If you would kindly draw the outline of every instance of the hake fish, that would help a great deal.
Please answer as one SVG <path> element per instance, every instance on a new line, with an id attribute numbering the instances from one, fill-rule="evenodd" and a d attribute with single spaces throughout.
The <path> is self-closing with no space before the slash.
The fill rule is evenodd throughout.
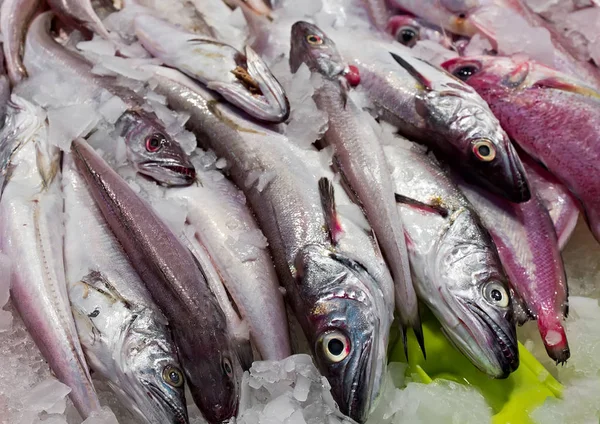
<path id="1" fill-rule="evenodd" d="M 83 140 L 75 140 L 71 148 L 78 170 L 84 176 L 92 195 L 102 214 L 145 284 L 152 297 L 169 322 L 192 396 L 206 419 L 211 423 L 220 423 L 234 416 L 238 406 L 239 388 L 243 372 L 232 335 L 228 331 L 224 314 L 210 289 L 202 272 L 192 254 L 153 211 L 150 205 L 140 198 L 116 172 L 112 170 L 94 150 Z"/>
<path id="2" fill-rule="evenodd" d="M 358 199 L 369 221 L 392 274 L 396 290 L 396 305 L 399 315 L 405 344 L 407 327 L 412 327 L 424 352 L 424 344 L 416 294 L 411 280 L 410 269 L 402 222 L 395 201 L 389 172 L 381 143 L 370 122 L 364 119 L 363 112 L 348 97 L 348 87 L 344 74 L 346 67 L 333 42 L 322 30 L 310 23 L 299 21 L 292 26 L 291 37 L 290 66 L 294 74 L 303 63 L 307 65 L 312 72 L 321 75 L 321 79 L 313 97 L 319 109 L 328 115 L 328 127 L 324 135 L 324 141 L 333 147 L 333 156 L 337 170 Z"/>
<path id="3" fill-rule="evenodd" d="M 65 263 L 70 302 L 79 336 L 88 364 L 95 373 L 105 379 L 122 403 L 142 421 L 149 424 L 188 424 L 184 390 L 184 378 L 166 318 L 155 305 L 149 293 L 95 204 L 83 177 L 77 171 L 71 155 L 66 154 L 63 161 L 63 191 L 65 199 Z"/>
<path id="4" fill-rule="evenodd" d="M 385 376 L 387 339 L 393 311 L 393 284 L 370 238 L 360 229 L 349 222 L 340 222 L 334 199 L 335 191 L 329 176 L 319 178 L 321 170 L 310 170 L 310 163 L 320 163 L 314 155 L 310 162 L 303 159 L 304 154 L 316 154 L 295 148 L 288 138 L 246 119 L 228 105 L 220 103 L 211 93 L 176 71 L 160 68 L 155 71 L 159 92 L 165 95 L 173 108 L 191 113 L 190 128 L 196 132 L 199 141 L 205 148 L 213 148 L 217 155 L 226 158 L 231 178 L 244 192 L 268 241 L 279 278 L 286 290 L 286 299 L 291 306 L 308 340 L 320 371 L 330 381 L 333 396 L 343 413 L 360 422 L 364 422 L 377 399 Z"/>
<path id="5" fill-rule="evenodd" d="M 71 388 L 70 397 L 81 415 L 85 418 L 100 408 L 100 403 L 92 383 L 86 361 L 82 350 L 69 304 L 63 258 L 63 202 L 60 185 L 60 150 L 48 143 L 48 132 L 44 111 L 13 94 L 8 114 L 8 119 L 0 135 L 0 186 L 2 191 L 0 203 L 0 251 L 11 259 L 11 297 L 26 326 L 51 369 L 58 379 Z"/>
<path id="6" fill-rule="evenodd" d="M 493 378 L 505 378 L 518 367 L 519 361 L 515 321 L 506 277 L 493 242 L 467 200 L 435 161 L 429 157 L 418 146 L 403 142 L 383 147 L 390 167 L 399 209 L 404 222 L 415 287 L 420 298 L 432 311 L 438 319 L 446 336 L 478 368 Z"/>
<path id="7" fill-rule="evenodd" d="M 232 104 L 238 107 L 260 121 L 279 123 L 287 119 L 290 112 L 290 106 L 284 90 L 257 53 L 247 46 L 244 54 L 229 45 L 209 37 L 187 32 L 157 17 L 142 14 L 134 19 L 134 24 L 136 36 L 148 51 L 168 65 L 176 68 L 203 83 L 210 89 L 215 91 Z"/>

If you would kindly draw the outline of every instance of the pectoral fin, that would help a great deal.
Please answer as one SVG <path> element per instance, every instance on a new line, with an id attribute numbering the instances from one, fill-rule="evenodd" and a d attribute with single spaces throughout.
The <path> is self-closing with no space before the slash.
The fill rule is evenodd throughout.
<path id="1" fill-rule="evenodd" d="M 343 231 L 337 212 L 336 208 L 333 184 L 331 182 L 328 178 L 324 177 L 319 180 L 319 191 L 326 227 L 333 245 L 337 244 Z"/>
<path id="2" fill-rule="evenodd" d="M 427 203 L 416 200 L 397 193 L 395 193 L 395 198 L 397 203 L 401 203 L 422 210 L 438 214 L 445 219 L 449 214 L 449 210 L 443 205 L 441 201 L 437 200 L 432 201 L 431 203 Z"/>

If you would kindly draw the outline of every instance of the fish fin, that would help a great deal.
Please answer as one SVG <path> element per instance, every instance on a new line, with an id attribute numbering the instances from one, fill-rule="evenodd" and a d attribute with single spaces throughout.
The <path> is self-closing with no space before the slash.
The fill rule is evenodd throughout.
<path id="1" fill-rule="evenodd" d="M 600 99 L 600 93 L 593 89 L 589 87 L 582 85 L 578 85 L 573 82 L 556 77 L 552 77 L 537 81 L 533 84 L 531 88 L 550 88 L 573 93 L 578 94 L 597 99 Z"/>
<path id="2" fill-rule="evenodd" d="M 128 309 L 132 309 L 131 303 L 121 296 L 114 286 L 108 281 L 102 272 L 92 270 L 89 274 L 82 278 L 81 283 L 84 284 L 110 299 L 112 303 L 121 302 Z"/>
<path id="3" fill-rule="evenodd" d="M 449 214 L 449 210 L 443 206 L 442 202 L 434 199 L 431 203 L 425 203 L 394 192 L 396 202 L 404 204 L 419 209 L 439 214 L 441 217 L 446 218 Z"/>
<path id="4" fill-rule="evenodd" d="M 407 364 L 408 362 L 409 364 L 408 342 L 407 337 L 407 329 L 405 325 L 400 323 L 399 328 L 400 333 L 400 337 L 402 340 L 403 348 Z"/>
<path id="5" fill-rule="evenodd" d="M 510 88 L 517 88 L 521 86 L 525 81 L 530 71 L 530 66 L 529 62 L 525 61 L 508 74 L 504 78 L 501 83 L 503 85 Z"/>
<path id="6" fill-rule="evenodd" d="M 421 73 L 417 70 L 409 63 L 397 54 L 390 52 L 393 59 L 401 66 L 426 89 L 430 90 L 432 86 L 432 82 L 428 79 Z"/>
<path id="7" fill-rule="evenodd" d="M 319 179 L 318 185 L 321 202 L 324 215 L 325 223 L 331 241 L 334 246 L 338 243 L 340 237 L 343 231 L 336 209 L 334 187 L 330 180 L 326 176 Z"/>
<path id="8" fill-rule="evenodd" d="M 60 162 L 59 158 L 53 158 L 50 163 L 46 163 L 45 157 L 42 151 L 40 150 L 39 145 L 36 144 L 36 162 L 39 174 L 42 180 L 42 189 L 45 191 L 54 180 L 60 168 Z"/>
<path id="9" fill-rule="evenodd" d="M 417 322 L 412 324 L 413 331 L 423 355 L 424 359 L 426 359 L 426 352 L 423 329 L 421 322 L 420 317 L 418 317 Z"/>
<path id="10" fill-rule="evenodd" d="M 71 309 L 73 316 L 74 320 L 77 324 L 79 338 L 83 339 L 86 338 L 89 340 L 89 344 L 93 345 L 101 338 L 102 334 L 94 323 L 92 317 L 80 308 L 75 306 L 71 303 Z M 80 281 L 79 283 L 87 286 L 86 282 Z M 86 331 L 84 333 L 82 326 L 84 326 Z"/>

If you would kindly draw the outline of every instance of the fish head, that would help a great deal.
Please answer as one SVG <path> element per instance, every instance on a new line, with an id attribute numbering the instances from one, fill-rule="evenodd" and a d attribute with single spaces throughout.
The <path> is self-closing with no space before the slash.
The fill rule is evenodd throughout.
<path id="1" fill-rule="evenodd" d="M 128 404 L 132 410 L 149 422 L 157 422 L 175 424 L 185 424 L 189 422 L 186 405 L 184 389 L 185 381 L 183 372 L 178 359 L 175 346 L 170 336 L 170 331 L 166 325 L 156 319 L 156 314 L 147 310 L 143 310 L 137 313 L 125 334 L 120 360 L 118 364 L 120 372 L 118 390 L 129 400 Z"/>
<path id="2" fill-rule="evenodd" d="M 388 311 L 382 305 L 383 298 L 375 282 L 366 270 L 357 262 L 318 246 L 308 246 L 299 253 L 296 262 L 299 284 L 303 287 L 304 310 L 308 312 L 304 319 L 304 330 L 311 344 L 318 368 L 330 383 L 333 396 L 343 413 L 360 423 L 365 422 L 379 394 L 386 365 L 386 349 L 387 335 L 380 333 L 381 324 L 380 315 Z M 377 304 L 377 298 L 381 298 L 381 302 Z"/>
<path id="3" fill-rule="evenodd" d="M 127 154 L 137 171 L 166 186 L 189 186 L 196 180 L 196 171 L 188 155 L 184 152 L 179 143 L 167 134 L 164 128 L 152 115 L 141 112 L 125 112 L 117 122 L 117 129 L 125 141 L 127 148 Z"/>
<path id="4" fill-rule="evenodd" d="M 469 17 L 489 0 L 389 0 L 396 6 L 401 9 L 412 13 L 418 16 L 455 34 L 472 37 L 478 30 Z"/>
<path id="5" fill-rule="evenodd" d="M 408 47 L 414 47 L 419 40 L 431 40 L 447 48 L 452 48 L 452 39 L 444 33 L 443 29 L 431 25 L 418 18 L 411 15 L 396 15 L 389 19 L 387 27 L 387 32 L 391 34 L 398 42 Z"/>
<path id="6" fill-rule="evenodd" d="M 507 57 L 481 56 L 475 56 L 471 57 L 460 57 L 451 59 L 441 64 L 440 66 L 457 78 L 468 84 L 480 93 L 488 93 L 497 90 L 503 91 L 512 90 L 521 87 L 529 75 L 530 67 L 530 61 L 517 57 L 513 58 Z"/>
<path id="7" fill-rule="evenodd" d="M 519 361 L 515 319 L 507 281 L 491 238 L 470 210 L 464 209 L 458 216 L 454 217 L 453 223 L 439 243 L 436 255 L 433 280 L 436 287 L 431 291 L 436 300 L 432 307 L 441 323 L 443 331 L 454 345 L 479 369 L 494 378 L 505 378 L 518 367 Z"/>
<path id="8" fill-rule="evenodd" d="M 296 72 L 303 62 L 305 63 L 312 72 L 317 72 L 327 78 L 334 79 L 338 78 L 343 75 L 346 69 L 346 65 L 338 51 L 334 42 L 321 30 L 316 25 L 303 21 L 299 21 L 293 24 L 291 32 L 290 66 L 292 73 Z"/>

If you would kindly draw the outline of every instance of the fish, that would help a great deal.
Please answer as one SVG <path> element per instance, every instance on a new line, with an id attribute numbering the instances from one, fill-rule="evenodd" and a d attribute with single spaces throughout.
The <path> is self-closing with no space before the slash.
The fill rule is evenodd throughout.
<path id="1" fill-rule="evenodd" d="M 284 122 L 289 117 L 290 105 L 283 88 L 257 53 L 247 45 L 244 54 L 231 46 L 209 37 L 187 32 L 163 20 L 148 14 L 141 14 L 134 19 L 135 34 L 144 47 L 153 55 L 168 65 L 180 70 L 218 93 L 229 102 L 261 121 L 276 123 Z"/>
<path id="2" fill-rule="evenodd" d="M 201 170 L 201 166 L 197 164 L 198 178 L 202 183 L 183 188 L 171 188 L 165 191 L 165 199 L 171 201 L 183 201 L 188 211 L 186 220 L 193 230 L 193 237 L 199 245 L 198 249 L 204 250 L 208 259 L 200 262 L 209 262 L 215 269 L 216 279 L 226 287 L 227 292 L 233 299 L 242 317 L 249 328 L 251 337 L 263 360 L 281 360 L 292 354 L 283 297 L 279 289 L 279 283 L 266 244 L 257 246 L 264 238 L 243 194 L 217 170 Z"/>
<path id="3" fill-rule="evenodd" d="M 424 152 L 421 147 L 398 138 L 396 143 L 383 146 L 389 164 L 399 211 L 402 216 L 416 289 L 420 299 L 427 305 L 440 322 L 442 331 L 455 347 L 465 355 L 479 370 L 494 378 L 506 378 L 519 367 L 519 357 L 514 314 L 507 280 L 496 250 L 493 241 L 469 203 L 439 164 Z"/>
<path id="4" fill-rule="evenodd" d="M 389 17 L 389 11 L 386 4 L 385 0 L 363 0 L 362 3 L 368 14 L 371 22 L 377 29 L 382 31 L 385 30 Z"/>
<path id="5" fill-rule="evenodd" d="M 320 371 L 329 381 L 333 397 L 344 414 L 359 422 L 364 422 L 379 398 L 386 372 L 386 353 L 388 337 L 393 315 L 393 283 L 373 240 L 365 230 L 342 218 L 336 205 L 343 193 L 333 183 L 331 173 L 321 167 L 317 153 L 295 147 L 292 141 L 283 135 L 248 119 L 189 78 L 174 70 L 158 67 L 153 71 L 158 92 L 166 96 L 169 105 L 176 110 L 190 112 L 188 128 L 195 132 L 200 146 L 214 149 L 215 153 L 226 160 L 231 179 L 244 193 L 268 242 L 278 276 L 286 292 L 285 298 L 302 328 Z M 270 175 L 265 183 L 264 174 Z"/>
<path id="6" fill-rule="evenodd" d="M 4 53 L 9 78 L 12 85 L 16 85 L 23 79 L 27 77 L 27 71 L 22 61 L 23 49 L 28 26 L 42 2 L 41 0 L 5 0 L 0 7 L 0 26 L 3 36 L 2 48 Z"/>
<path id="7" fill-rule="evenodd" d="M 443 67 L 475 88 L 489 104 L 512 140 L 535 160 L 541 163 L 554 175 L 576 196 L 583 207 L 588 224 L 596 239 L 600 240 L 600 179 L 598 167 L 600 135 L 600 94 L 591 87 L 564 74 L 532 61 L 521 58 L 480 57 L 458 58 L 442 63 Z"/>
<path id="8" fill-rule="evenodd" d="M 550 31 L 550 37 L 554 50 L 548 59 L 553 67 L 576 78 L 584 80 L 596 89 L 600 89 L 600 69 L 588 62 L 576 60 L 560 41 L 561 35 L 541 18 L 533 13 L 519 0 L 431 0 L 427 1 L 415 0 L 391 0 L 394 5 L 441 26 L 454 33 L 471 37 L 478 33 L 489 39 L 496 50 L 501 54 L 512 54 L 513 52 L 504 52 L 498 41 L 502 39 L 497 32 L 497 22 L 512 20 L 522 21 L 523 25 L 545 28 Z"/>
<path id="9" fill-rule="evenodd" d="M 357 67 L 361 77 L 360 87 L 374 105 L 373 113 L 397 127 L 403 136 L 426 145 L 433 150 L 437 157 L 456 169 L 469 181 L 477 184 L 514 202 L 527 201 L 531 196 L 522 164 L 506 133 L 483 99 L 471 88 L 445 72 L 413 56 L 410 49 L 397 43 L 344 33 L 343 37 L 330 34 L 344 58 Z"/>
<path id="10" fill-rule="evenodd" d="M 79 84 L 92 92 L 95 102 L 107 91 L 121 99 L 127 106 L 126 111 L 120 116 L 115 124 L 118 131 L 116 135 L 124 138 L 128 157 L 134 164 L 139 172 L 165 185 L 183 186 L 192 184 L 195 180 L 195 170 L 188 157 L 177 141 L 167 134 L 164 125 L 153 112 L 148 112 L 144 107 L 144 99 L 129 89 L 118 85 L 114 77 L 100 76 L 92 73 L 93 66 L 77 54 L 63 47 L 53 40 L 49 32 L 53 15 L 50 11 L 35 18 L 30 27 L 26 41 L 25 56 L 25 64 L 31 75 L 41 74 L 51 69 L 69 78 L 74 77 Z"/>
<path id="11" fill-rule="evenodd" d="M 439 44 L 449 49 L 453 49 L 453 42 L 452 37 L 447 34 L 442 28 L 435 26 L 424 20 L 409 14 L 393 15 L 388 21 L 386 31 L 393 36 L 396 41 L 408 47 L 414 47 L 419 40 L 430 40 Z"/>
<path id="12" fill-rule="evenodd" d="M 568 341 L 562 321 L 568 316 L 568 294 L 566 274 L 561 256 L 557 237 L 552 220 L 542 201 L 535 194 L 528 202 L 514 204 L 468 185 L 459 183 L 460 188 L 470 202 L 494 240 L 503 266 L 509 278 L 510 285 L 522 301 L 528 315 L 537 321 L 538 328 L 548 355 L 558 363 L 565 363 L 570 356 Z"/>
<path id="13" fill-rule="evenodd" d="M 562 252 L 573 233 L 579 217 L 579 210 L 580 206 L 579 202 L 567 188 L 558 179 L 542 166 L 530 158 L 523 158 L 527 155 L 520 155 L 524 163 L 527 174 L 532 187 L 550 214 L 558 240 L 558 247 Z"/>
<path id="14" fill-rule="evenodd" d="M 63 203 L 60 181 L 60 150 L 48 143 L 48 130 L 44 110 L 13 94 L 10 104 L 7 121 L 0 135 L 1 198 L 0 203 L 0 252 L 7 256 L 12 263 L 11 272 L 11 298 L 34 341 L 53 372 L 60 381 L 70 387 L 70 397 L 81 416 L 85 418 L 101 408 L 79 340 L 69 302 L 65 277 L 62 246 L 63 222 Z"/>
<path id="15" fill-rule="evenodd" d="M 62 183 L 65 202 L 65 264 L 69 297 L 78 333 L 88 364 L 95 373 L 107 381 L 109 386 L 122 402 L 140 421 L 151 424 L 188 424 L 188 418 L 184 390 L 185 380 L 167 320 L 153 302 L 150 294 L 95 204 L 83 178 L 77 170 L 70 154 L 66 154 L 63 160 L 63 174 Z"/>
<path id="16" fill-rule="evenodd" d="M 404 337 L 408 326 L 412 328 L 424 352 L 424 344 L 416 294 L 411 280 L 410 269 L 403 227 L 393 194 L 392 183 L 380 140 L 370 123 L 364 118 L 363 111 L 348 97 L 346 80 L 344 76 L 346 67 L 333 41 L 318 26 L 299 20 L 292 26 L 291 33 L 290 67 L 294 74 L 302 64 L 307 65 L 311 72 L 322 77 L 313 97 L 319 109 L 328 115 L 328 127 L 324 135 L 324 142 L 333 147 L 334 161 L 338 172 L 356 196 L 366 215 L 391 272 L 395 284 L 396 304 Z"/>
<path id="17" fill-rule="evenodd" d="M 69 25 L 80 30 L 96 34 L 107 40 L 111 39 L 108 31 L 94 10 L 92 6 L 91 0 L 48 0 L 49 5 L 55 13 Z"/>
<path id="18" fill-rule="evenodd" d="M 153 211 L 150 205 L 138 196 L 120 176 L 82 139 L 76 139 L 70 147 L 78 170 L 83 176 L 95 201 L 108 225 L 118 240 L 158 306 L 169 322 L 192 397 L 208 423 L 220 423 L 234 416 L 237 412 L 239 391 L 243 370 L 233 343 L 233 338 L 227 328 L 224 314 L 210 289 L 202 272 L 192 254 Z"/>
<path id="19" fill-rule="evenodd" d="M 11 94 L 11 86 L 10 81 L 4 66 L 4 55 L 0 49 L 0 128 L 4 125 L 6 113 Z"/>

